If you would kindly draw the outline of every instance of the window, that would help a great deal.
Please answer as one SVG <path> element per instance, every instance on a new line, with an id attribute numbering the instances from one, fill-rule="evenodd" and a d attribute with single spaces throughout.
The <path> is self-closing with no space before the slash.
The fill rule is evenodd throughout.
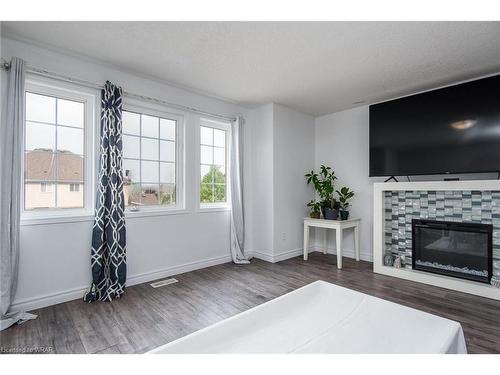
<path id="1" fill-rule="evenodd" d="M 56 91 L 50 94 L 40 93 L 35 90 L 26 90 L 26 112 L 24 162 L 24 210 L 83 208 L 85 203 L 83 191 L 78 190 L 78 194 L 68 194 L 71 185 L 80 184 L 84 185 L 85 171 L 85 146 L 86 104 L 85 100 L 69 99 L 63 95 L 59 96 Z"/>
<path id="2" fill-rule="evenodd" d="M 227 149 L 229 128 L 228 124 L 202 120 L 200 127 L 200 202 L 202 206 L 225 203 L 227 202 Z"/>
<path id="3" fill-rule="evenodd" d="M 179 200 L 180 168 L 178 139 L 180 117 L 175 115 L 169 115 L 161 113 L 134 111 L 127 110 L 122 112 L 123 136 L 123 165 L 125 206 L 148 206 L 169 207 L 178 206 Z"/>
<path id="4" fill-rule="evenodd" d="M 24 226 L 38 223 L 65 222 L 69 218 L 78 220 L 92 216 L 94 201 L 95 161 L 94 141 L 97 137 L 95 124 L 98 116 L 96 110 L 101 102 L 98 90 L 83 87 L 46 78 L 27 78 L 25 92 L 26 105 L 25 112 L 22 184 L 23 188 L 21 192 L 22 206 L 21 221 Z"/>
<path id="5" fill-rule="evenodd" d="M 52 193 L 53 191 L 53 185 L 52 183 L 42 182 L 40 184 L 40 188 L 42 193 Z"/>

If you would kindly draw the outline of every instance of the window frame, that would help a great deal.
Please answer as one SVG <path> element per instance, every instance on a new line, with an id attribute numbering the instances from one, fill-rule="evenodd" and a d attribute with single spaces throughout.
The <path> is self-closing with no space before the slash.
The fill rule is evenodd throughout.
<path id="1" fill-rule="evenodd" d="M 172 213 L 181 213 L 186 212 L 185 175 L 185 114 L 179 111 L 175 111 L 165 106 L 146 103 L 127 98 L 124 98 L 122 111 L 130 112 L 157 117 L 176 121 L 175 146 L 175 175 L 176 197 L 176 203 L 172 205 L 154 205 L 134 206 L 136 209 L 131 209 L 131 206 L 127 206 L 125 211 L 126 217 L 154 216 Z"/>
<path id="2" fill-rule="evenodd" d="M 87 220 L 92 217 L 95 200 L 95 186 L 97 166 L 96 159 L 96 147 L 98 147 L 98 125 L 99 121 L 97 109 L 100 104 L 100 93 L 96 90 L 52 79 L 39 77 L 35 78 L 28 76 L 25 86 L 25 94 L 30 93 L 54 97 L 60 99 L 80 102 L 84 104 L 83 147 L 83 204 L 83 208 L 43 208 L 31 210 L 25 210 L 25 176 L 26 132 L 26 118 L 24 118 L 23 129 L 23 143 L 21 159 L 22 166 L 20 179 L 22 188 L 20 196 L 21 202 L 21 225 L 44 224 Z"/>
<path id="3" fill-rule="evenodd" d="M 197 129 L 197 147 L 198 151 L 197 168 L 197 182 L 196 195 L 198 211 L 200 212 L 221 211 L 226 211 L 231 209 L 231 197 L 230 186 L 231 182 L 230 165 L 231 135 L 231 123 L 221 120 L 204 117 L 200 117 Z M 226 202 L 217 202 L 203 203 L 200 198 L 201 184 L 201 127 L 203 126 L 226 131 L 225 159 L 226 163 Z"/>

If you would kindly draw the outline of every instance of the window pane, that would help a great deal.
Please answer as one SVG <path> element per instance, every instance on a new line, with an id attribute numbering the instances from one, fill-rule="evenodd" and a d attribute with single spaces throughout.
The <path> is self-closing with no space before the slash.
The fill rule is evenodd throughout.
<path id="1" fill-rule="evenodd" d="M 65 125 L 78 127 L 83 128 L 84 120 L 84 104 L 82 103 L 68 100 L 58 99 L 57 104 L 57 123 L 61 125 Z"/>
<path id="2" fill-rule="evenodd" d="M 55 150 L 56 126 L 37 123 L 26 122 L 26 137 L 25 135 L 26 142 L 25 149 L 28 150 L 42 149 L 49 150 Z"/>
<path id="3" fill-rule="evenodd" d="M 215 184 L 214 187 L 214 201 L 217 202 L 225 202 L 226 200 L 226 186 L 221 184 Z"/>
<path id="4" fill-rule="evenodd" d="M 135 135 L 139 136 L 140 134 L 140 114 L 124 111 L 122 113 L 122 129 L 123 133 Z"/>
<path id="5" fill-rule="evenodd" d="M 48 184 L 51 186 L 44 185 L 38 182 L 25 182 L 25 190 L 24 194 L 25 198 L 25 210 L 41 209 L 45 208 L 55 208 L 55 190 L 52 184 Z"/>
<path id="6" fill-rule="evenodd" d="M 56 200 L 57 198 L 56 206 L 59 208 L 82 208 L 84 203 L 83 198 L 83 188 L 78 192 L 72 192 L 70 188 L 70 183 L 57 183 L 56 187 L 57 191 Z"/>
<path id="7" fill-rule="evenodd" d="M 217 183 L 224 183 L 226 182 L 225 173 L 225 168 L 223 167 L 215 167 L 213 168 L 214 182 Z"/>
<path id="8" fill-rule="evenodd" d="M 214 156 L 213 164 L 218 165 L 225 165 L 226 160 L 225 159 L 226 157 L 224 148 L 220 148 L 214 147 Z"/>
<path id="9" fill-rule="evenodd" d="M 139 159 L 140 157 L 140 139 L 139 137 L 123 135 L 122 138 L 122 145 L 123 157 L 126 158 L 132 158 Z"/>
<path id="10" fill-rule="evenodd" d="M 224 130 L 214 129 L 214 146 L 221 147 L 225 147 L 226 137 L 226 133 Z"/>
<path id="11" fill-rule="evenodd" d="M 200 179 L 201 183 L 213 183 L 213 179 L 212 166 L 202 165 L 201 166 L 201 174 Z"/>
<path id="12" fill-rule="evenodd" d="M 200 201 L 203 203 L 208 203 L 213 202 L 213 185 L 211 184 L 201 184 L 200 191 Z"/>
<path id="13" fill-rule="evenodd" d="M 175 140 L 176 121 L 167 119 L 160 119 L 160 138 L 170 140 Z"/>
<path id="14" fill-rule="evenodd" d="M 124 183 L 127 184 L 139 183 L 140 181 L 140 161 L 136 160 L 123 159 L 123 163 Z"/>
<path id="15" fill-rule="evenodd" d="M 160 163 L 160 182 L 163 183 L 175 183 L 175 165 L 172 163 L 162 163 L 164 162 Z"/>
<path id="16" fill-rule="evenodd" d="M 159 160 L 159 142 L 157 139 L 141 138 L 141 159 Z"/>
<path id="17" fill-rule="evenodd" d="M 200 129 L 200 143 L 202 144 L 209 145 L 213 145 L 213 129 L 211 128 L 201 126 Z"/>
<path id="18" fill-rule="evenodd" d="M 161 184 L 160 187 L 160 204 L 164 205 L 175 204 L 176 200 L 176 195 L 175 184 Z"/>
<path id="19" fill-rule="evenodd" d="M 83 129 L 79 129 L 63 127 L 57 127 L 57 149 L 60 151 L 67 151 L 71 152 L 75 154 L 83 154 Z"/>
<path id="20" fill-rule="evenodd" d="M 59 98 L 36 94 L 26 93 L 25 156 L 24 174 L 25 180 L 25 209 L 48 208 L 84 208 L 84 195 L 86 187 L 84 185 L 84 145 L 85 103 L 78 101 Z"/>
<path id="21" fill-rule="evenodd" d="M 201 146 L 201 163 L 204 164 L 213 164 L 213 147 L 209 146 Z"/>
<path id="22" fill-rule="evenodd" d="M 125 177 L 124 177 L 126 192 L 126 204 L 130 205 L 134 201 L 143 205 L 167 205 L 175 203 L 175 185 L 176 173 L 175 169 L 176 149 L 176 121 L 143 114 L 136 114 L 123 111 L 123 133 L 128 134 L 137 134 L 138 138 L 124 135 L 124 156 L 123 165 Z M 140 192 L 138 195 L 135 183 L 140 184 Z"/>
<path id="23" fill-rule="evenodd" d="M 55 181 L 55 171 L 56 167 L 55 162 L 55 154 L 50 151 L 45 151 L 39 150 L 37 151 L 29 151 L 25 153 L 25 167 L 24 174 L 26 182 L 36 182 Z"/>
<path id="24" fill-rule="evenodd" d="M 142 187 L 141 203 L 144 205 L 155 205 L 159 204 L 159 185 L 155 184 L 143 184 Z"/>
<path id="25" fill-rule="evenodd" d="M 148 183 L 160 182 L 159 181 L 159 162 L 145 161 L 141 161 L 141 171 L 142 181 Z"/>
<path id="26" fill-rule="evenodd" d="M 141 203 L 141 185 L 139 184 L 127 184 L 129 185 L 124 185 L 124 189 L 125 205 L 127 206 L 133 204 L 137 205 Z"/>
<path id="27" fill-rule="evenodd" d="M 160 141 L 160 160 L 165 161 L 175 161 L 175 142 L 169 141 L 162 141 L 164 140 Z"/>
<path id="28" fill-rule="evenodd" d="M 146 115 L 142 115 L 142 136 L 157 138 L 159 137 L 158 131 L 159 129 L 159 119 L 156 117 Z"/>
<path id="29" fill-rule="evenodd" d="M 56 99 L 52 97 L 41 95 L 34 94 L 30 93 L 26 93 L 26 121 L 37 121 L 50 123 L 55 124 L 56 120 Z"/>

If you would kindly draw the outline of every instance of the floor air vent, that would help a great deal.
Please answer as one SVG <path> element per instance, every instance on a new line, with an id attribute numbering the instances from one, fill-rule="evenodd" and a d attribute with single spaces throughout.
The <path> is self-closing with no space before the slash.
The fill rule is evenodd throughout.
<path id="1" fill-rule="evenodd" d="M 170 279 L 166 279 L 155 282 L 150 284 L 153 288 L 157 288 L 175 283 L 179 282 L 178 281 L 177 279 L 173 278 L 168 278 Z"/>

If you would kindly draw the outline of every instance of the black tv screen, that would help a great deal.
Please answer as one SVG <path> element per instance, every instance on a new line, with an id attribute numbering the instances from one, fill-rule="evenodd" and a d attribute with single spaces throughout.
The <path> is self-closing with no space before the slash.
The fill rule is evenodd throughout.
<path id="1" fill-rule="evenodd" d="M 369 110 L 370 120 L 370 176 L 402 176 L 459 173 L 494 172 L 500 171 L 500 75 L 426 92 L 382 103 L 371 105 Z"/>

